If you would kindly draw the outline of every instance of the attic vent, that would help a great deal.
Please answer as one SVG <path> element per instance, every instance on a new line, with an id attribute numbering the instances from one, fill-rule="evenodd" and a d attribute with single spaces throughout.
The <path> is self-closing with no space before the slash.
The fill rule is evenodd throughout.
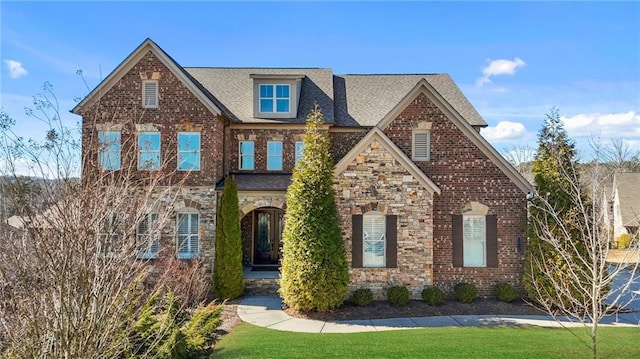
<path id="1" fill-rule="evenodd" d="M 430 157 L 430 134 L 428 130 L 414 130 L 413 135 L 413 151 L 412 156 L 414 161 L 428 161 Z"/>
<path id="2" fill-rule="evenodd" d="M 158 108 L 158 82 L 155 80 L 148 80 L 143 82 L 143 102 L 142 104 L 143 108 Z"/>

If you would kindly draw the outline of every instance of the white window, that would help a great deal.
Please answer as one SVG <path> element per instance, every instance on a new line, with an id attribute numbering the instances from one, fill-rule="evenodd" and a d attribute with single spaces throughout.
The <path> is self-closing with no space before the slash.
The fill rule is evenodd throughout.
<path id="1" fill-rule="evenodd" d="M 177 218 L 177 257 L 180 259 L 184 259 L 197 258 L 199 249 L 199 213 L 178 213 Z"/>
<path id="2" fill-rule="evenodd" d="M 200 132 L 180 132 L 178 135 L 178 171 L 200 171 L 201 149 L 200 151 L 201 145 Z"/>
<path id="3" fill-rule="evenodd" d="M 102 169 L 107 170 L 119 170 L 121 166 L 121 136 L 120 132 L 108 131 L 98 131 L 98 138 L 99 145 L 98 154 L 98 161 Z"/>
<path id="4" fill-rule="evenodd" d="M 100 230 L 100 234 L 98 246 L 98 252 L 102 255 L 108 257 L 114 257 L 119 249 L 119 231 L 120 225 L 118 216 L 114 214 L 108 214 Z"/>
<path id="5" fill-rule="evenodd" d="M 376 211 L 368 212 L 363 215 L 363 267 L 385 267 L 386 259 L 385 255 L 386 249 L 386 218 L 384 214 Z"/>
<path id="6" fill-rule="evenodd" d="M 259 84 L 259 111 L 262 113 L 290 113 L 290 84 Z"/>
<path id="7" fill-rule="evenodd" d="M 143 108 L 158 108 L 158 80 L 144 80 L 142 83 L 142 89 L 143 93 L 142 96 L 143 102 L 142 104 Z"/>
<path id="8" fill-rule="evenodd" d="M 282 142 L 278 141 L 267 141 L 267 170 L 283 170 L 283 155 Z"/>
<path id="9" fill-rule="evenodd" d="M 463 215 L 463 265 L 466 267 L 486 267 L 486 217 L 483 215 Z"/>
<path id="10" fill-rule="evenodd" d="M 253 116 L 257 118 L 282 118 L 296 118 L 298 115 L 298 104 L 304 75 L 288 74 L 251 74 L 250 77 L 253 82 Z"/>
<path id="11" fill-rule="evenodd" d="M 304 147 L 304 142 L 302 141 L 296 141 L 295 144 L 295 164 L 297 165 L 301 158 L 302 158 L 302 154 Z"/>
<path id="12" fill-rule="evenodd" d="M 160 132 L 140 132 L 138 135 L 138 170 L 160 170 L 160 139 L 161 137 Z"/>
<path id="13" fill-rule="evenodd" d="M 157 258 L 158 254 L 160 232 L 156 225 L 158 214 L 154 213 L 145 216 L 142 222 L 138 223 L 136 234 L 136 248 L 138 252 L 137 257 L 139 258 L 148 259 Z"/>
<path id="14" fill-rule="evenodd" d="M 415 161 L 429 161 L 430 157 L 430 132 L 427 130 L 413 130 L 412 137 L 412 159 Z"/>
<path id="15" fill-rule="evenodd" d="M 239 168 L 242 170 L 254 170 L 254 141 L 240 141 L 239 148 L 239 162 L 240 160 Z"/>

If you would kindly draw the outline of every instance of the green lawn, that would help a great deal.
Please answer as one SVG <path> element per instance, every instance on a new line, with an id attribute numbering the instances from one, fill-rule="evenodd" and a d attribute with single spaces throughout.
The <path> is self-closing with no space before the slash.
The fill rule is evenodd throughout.
<path id="1" fill-rule="evenodd" d="M 244 323 L 234 329 L 219 342 L 212 357 L 217 359 L 224 358 L 461 358 L 465 359 L 482 358 L 590 358 L 590 351 L 578 338 L 565 329 L 529 328 L 502 327 L 496 328 L 434 328 L 347 334 L 310 334 L 286 332 L 262 328 Z M 640 328 L 601 328 L 600 358 L 640 358 Z"/>

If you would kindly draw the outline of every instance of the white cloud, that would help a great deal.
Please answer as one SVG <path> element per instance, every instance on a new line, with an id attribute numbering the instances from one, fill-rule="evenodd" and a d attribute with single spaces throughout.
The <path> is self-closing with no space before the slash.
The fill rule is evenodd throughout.
<path id="1" fill-rule="evenodd" d="M 490 126 L 482 129 L 481 132 L 482 134 L 489 142 L 496 143 L 504 142 L 525 137 L 527 133 L 525 126 L 521 123 L 517 122 L 505 121 L 501 121 L 494 127 Z"/>
<path id="2" fill-rule="evenodd" d="M 4 59 L 5 64 L 8 69 L 10 78 L 15 79 L 19 78 L 20 77 L 25 76 L 29 73 L 28 72 L 23 66 L 20 62 L 14 60 L 9 59 L 5 60 Z"/>
<path id="3" fill-rule="evenodd" d="M 521 59 L 517 57 L 512 60 L 499 59 L 490 61 L 488 66 L 484 67 L 482 70 L 483 76 L 476 80 L 476 85 L 481 86 L 487 83 L 491 83 L 491 77 L 501 75 L 511 75 L 515 74 L 516 70 L 521 67 L 525 66 L 527 64 Z"/>
<path id="4" fill-rule="evenodd" d="M 606 139 L 613 138 L 640 138 L 640 114 L 633 111 L 619 113 L 597 113 L 579 114 L 569 117 L 561 117 L 569 136 L 576 137 L 586 136 L 595 137 Z"/>

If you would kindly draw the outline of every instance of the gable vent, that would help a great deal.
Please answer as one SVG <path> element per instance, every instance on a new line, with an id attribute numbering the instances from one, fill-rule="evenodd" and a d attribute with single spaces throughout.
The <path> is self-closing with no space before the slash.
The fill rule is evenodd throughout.
<path id="1" fill-rule="evenodd" d="M 143 81 L 143 108 L 158 108 L 158 81 Z"/>
<path id="2" fill-rule="evenodd" d="M 413 160 L 429 160 L 429 132 L 414 132 L 413 137 Z"/>

